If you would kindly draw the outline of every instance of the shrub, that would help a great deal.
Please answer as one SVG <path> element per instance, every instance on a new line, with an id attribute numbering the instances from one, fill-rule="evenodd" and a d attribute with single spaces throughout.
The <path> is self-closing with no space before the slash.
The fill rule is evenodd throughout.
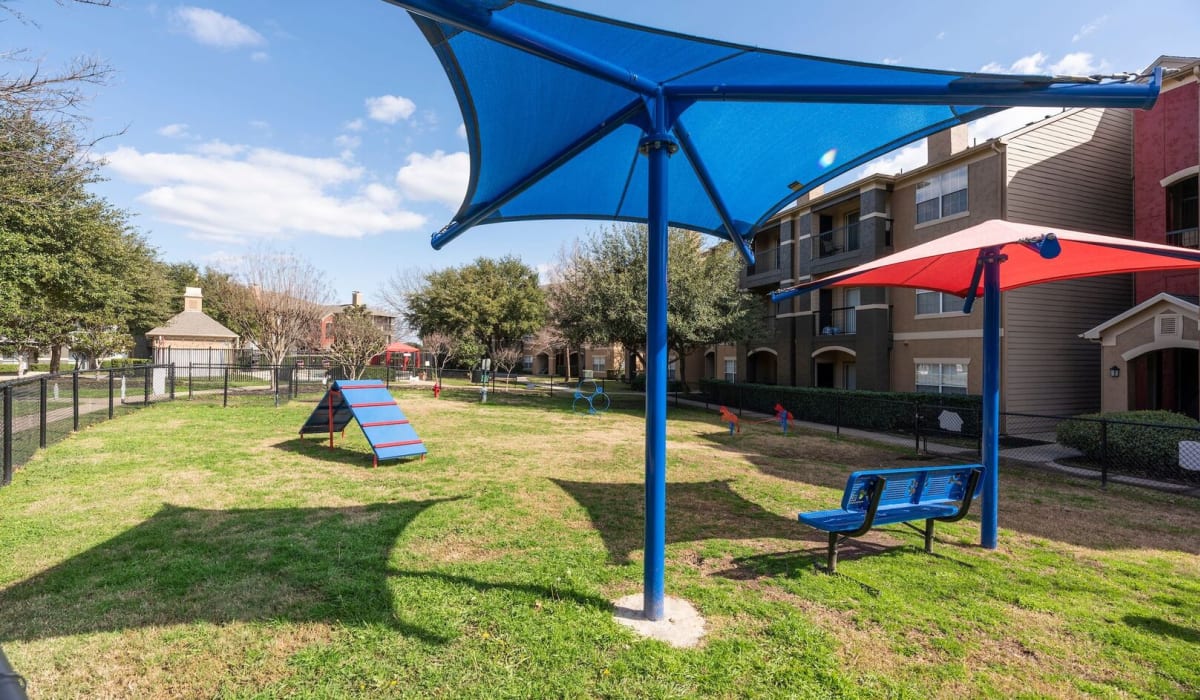
<path id="1" fill-rule="evenodd" d="M 637 374 L 630 383 L 630 391 L 645 392 L 646 388 L 646 376 L 643 374 Z M 668 381 L 667 386 L 668 393 L 677 392 L 684 392 L 686 389 L 684 382 L 676 380 L 674 381 Z"/>
<path id="2" fill-rule="evenodd" d="M 778 402 L 798 420 L 880 431 L 913 433 L 916 429 L 914 422 L 917 415 L 921 416 L 921 431 L 929 431 L 937 428 L 937 416 L 945 409 L 955 411 L 963 420 L 961 434 L 970 436 L 979 435 L 980 397 L 975 395 L 892 392 L 734 383 L 717 380 L 701 380 L 700 387 L 710 402 L 771 414 Z"/>
<path id="3" fill-rule="evenodd" d="M 1129 411 L 1100 414 L 1086 414 L 1060 423 L 1056 431 L 1056 438 L 1059 443 L 1083 452 L 1090 460 L 1107 463 L 1113 467 L 1124 471 L 1171 474 L 1178 470 L 1178 443 L 1183 440 L 1200 441 L 1200 422 L 1184 415 L 1167 411 Z"/>
<path id="4" fill-rule="evenodd" d="M 116 358 L 112 359 L 101 361 L 100 368 L 103 369 L 120 368 L 141 365 L 150 364 L 152 360 L 139 358 Z"/>

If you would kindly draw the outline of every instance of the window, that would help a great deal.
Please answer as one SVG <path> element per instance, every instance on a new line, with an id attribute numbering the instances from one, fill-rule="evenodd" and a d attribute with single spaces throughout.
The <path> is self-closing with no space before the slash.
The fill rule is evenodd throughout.
<path id="1" fill-rule="evenodd" d="M 532 370 L 533 364 L 533 359 L 534 359 L 532 355 L 524 355 L 522 359 L 522 365 L 523 371 L 528 372 Z"/>
<path id="2" fill-rule="evenodd" d="M 668 381 L 674 381 L 677 379 L 678 365 L 678 360 L 672 360 L 668 363 L 667 374 Z"/>
<path id="3" fill-rule="evenodd" d="M 963 307 L 964 299 L 947 293 L 923 290 L 916 290 L 916 316 L 925 315 L 961 312 Z"/>
<path id="4" fill-rule="evenodd" d="M 844 300 L 844 326 L 846 334 L 856 334 L 856 307 L 861 304 L 861 290 L 857 288 L 845 289 Z"/>
<path id="5" fill-rule="evenodd" d="M 735 382 L 736 380 L 737 367 L 736 358 L 725 358 L 724 363 L 724 379 L 728 382 Z"/>
<path id="6" fill-rule="evenodd" d="M 966 211 L 968 206 L 968 189 L 967 166 L 961 167 L 939 174 L 918 184 L 916 192 L 917 224 L 932 221 Z"/>
<path id="7" fill-rule="evenodd" d="M 1200 242 L 1197 229 L 1200 224 L 1200 198 L 1198 198 L 1198 177 L 1190 177 L 1167 187 L 1167 216 L 1166 227 L 1168 244 L 1196 248 Z"/>
<path id="8" fill-rule="evenodd" d="M 967 365 L 963 363 L 917 363 L 916 368 L 916 391 L 923 392 L 965 394 L 967 390 Z"/>
<path id="9" fill-rule="evenodd" d="M 606 356 L 594 355 L 592 358 L 592 368 L 595 373 L 602 374 L 605 372 L 606 366 Z"/>
<path id="10" fill-rule="evenodd" d="M 856 211 L 846 214 L 846 250 L 859 250 L 859 234 L 860 212 Z"/>

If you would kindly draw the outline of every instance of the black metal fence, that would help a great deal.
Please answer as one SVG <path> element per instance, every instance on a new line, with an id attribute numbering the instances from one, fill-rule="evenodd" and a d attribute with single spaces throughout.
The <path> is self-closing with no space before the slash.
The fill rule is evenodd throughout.
<path id="1" fill-rule="evenodd" d="M 158 365 L 138 365 L 129 367 L 39 375 L 0 383 L 0 400 L 3 404 L 0 419 L 0 485 L 10 484 L 14 470 L 29 461 L 36 451 L 60 440 L 87 425 L 109 419 L 155 402 L 174 399 L 175 377 L 173 367 Z"/>
<path id="2" fill-rule="evenodd" d="M 1071 417 L 1017 413 L 1000 414 L 1000 458 L 1045 466 L 1080 476 L 1099 479 L 1104 486 L 1111 480 L 1144 485 L 1200 488 L 1200 426 L 1134 422 L 1102 417 Z M 771 392 L 758 385 L 723 384 L 716 393 L 713 384 L 705 383 L 708 392 L 699 397 L 709 405 L 723 405 L 739 413 L 746 410 L 772 414 L 775 400 L 798 420 L 829 425 L 839 434 L 844 429 L 858 429 L 911 439 L 915 454 L 937 452 L 974 460 L 982 458 L 982 417 L 977 398 L 971 406 L 963 395 L 947 401 L 936 395 L 913 394 L 911 399 L 902 399 L 891 393 L 874 398 L 867 392 L 826 391 L 818 395 L 796 395 L 780 390 L 777 399 L 770 399 Z"/>

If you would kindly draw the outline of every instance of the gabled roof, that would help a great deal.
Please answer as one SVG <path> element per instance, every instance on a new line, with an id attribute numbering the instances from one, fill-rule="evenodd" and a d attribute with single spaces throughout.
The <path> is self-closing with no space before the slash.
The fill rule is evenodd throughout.
<path id="1" fill-rule="evenodd" d="M 1160 293 L 1083 333 L 1079 337 L 1089 340 L 1101 340 L 1106 331 L 1124 322 L 1146 313 L 1151 308 L 1160 305 L 1177 307 L 1187 315 L 1194 318 L 1200 313 L 1200 306 L 1195 298 L 1183 298 L 1164 292 Z"/>
<path id="2" fill-rule="evenodd" d="M 204 313 L 197 311 L 184 311 L 174 316 L 162 326 L 154 328 L 146 333 L 146 337 L 159 336 L 165 336 L 185 338 L 191 337 L 212 338 L 225 338 L 236 339 L 238 335 Z"/>

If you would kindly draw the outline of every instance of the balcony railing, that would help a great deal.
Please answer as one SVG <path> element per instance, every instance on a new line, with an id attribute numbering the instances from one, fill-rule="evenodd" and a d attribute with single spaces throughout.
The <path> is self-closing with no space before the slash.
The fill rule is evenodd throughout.
<path id="1" fill-rule="evenodd" d="M 838 307 L 840 308 L 822 309 L 814 316 L 815 322 L 814 334 L 823 336 L 846 335 L 851 335 L 856 333 L 857 320 L 855 307 Z"/>
<path id="2" fill-rule="evenodd" d="M 780 270 L 782 259 L 781 247 L 773 247 L 754 251 L 756 264 L 747 266 L 746 275 L 750 276 Z"/>
<path id="3" fill-rule="evenodd" d="M 816 240 L 816 257 L 822 258 L 859 249 L 859 239 L 860 223 L 854 223 L 842 227 L 818 233 Z"/>
<path id="4" fill-rule="evenodd" d="M 1200 249 L 1200 228 L 1192 227 L 1194 228 L 1183 229 L 1166 232 L 1166 241 L 1168 245 L 1176 246 L 1195 249 Z"/>

